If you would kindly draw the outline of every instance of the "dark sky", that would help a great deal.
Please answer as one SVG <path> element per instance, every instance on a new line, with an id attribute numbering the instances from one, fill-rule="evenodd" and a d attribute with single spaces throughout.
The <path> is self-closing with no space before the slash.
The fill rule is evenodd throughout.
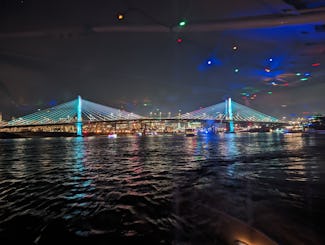
<path id="1" fill-rule="evenodd" d="M 5 118 L 24 115 L 32 112 L 39 108 L 44 108 L 75 99 L 77 95 L 94 102 L 146 115 L 158 108 L 165 113 L 187 112 L 218 103 L 230 96 L 237 102 L 276 117 L 325 113 L 325 25 L 325 1 L 311 1 L 250 0 L 244 1 L 232 0 L 222 1 L 176 0 L 152 1 L 136 0 L 132 1 L 120 0 L 74 0 L 66 1 L 26 0 L 22 1 L 8 0 L 0 0 L 0 110 Z M 183 28 L 178 28 L 176 23 L 185 18 L 189 24 Z M 125 14 L 123 21 L 117 20 L 116 16 L 120 12 Z"/>

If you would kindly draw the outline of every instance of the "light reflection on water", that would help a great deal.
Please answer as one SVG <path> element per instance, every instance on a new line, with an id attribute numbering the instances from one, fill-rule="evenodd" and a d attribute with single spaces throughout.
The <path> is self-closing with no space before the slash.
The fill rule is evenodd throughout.
<path id="1" fill-rule="evenodd" d="M 45 244 L 50 239 L 56 239 L 55 232 L 66 234 L 67 230 L 73 234 L 72 239 L 90 239 L 94 244 L 109 240 L 116 243 L 137 241 L 145 238 L 151 243 L 166 243 L 190 241 L 194 244 L 217 244 L 211 234 L 216 232 L 215 222 L 219 219 L 206 210 L 224 213 L 237 218 L 261 230 L 278 242 L 285 244 L 305 244 L 319 244 L 322 234 L 319 227 L 324 216 L 324 182 L 325 138 L 294 136 L 275 134 L 221 134 L 192 137 L 174 136 L 124 137 L 113 139 L 102 137 L 0 140 L 0 237 L 12 242 L 17 231 L 23 236 L 27 228 L 22 219 L 32 220 L 31 235 L 25 239 L 38 238 L 39 244 Z M 56 226 L 51 222 L 65 221 Z"/>

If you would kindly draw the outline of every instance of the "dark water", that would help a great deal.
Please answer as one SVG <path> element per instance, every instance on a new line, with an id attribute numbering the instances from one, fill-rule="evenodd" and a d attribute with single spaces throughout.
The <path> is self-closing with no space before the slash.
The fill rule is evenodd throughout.
<path id="1" fill-rule="evenodd" d="M 133 244 L 138 242 L 144 244 L 227 244 L 220 220 L 238 220 L 257 229 L 280 244 L 324 244 L 324 231 L 322 227 L 325 215 L 325 137 L 272 134 L 224 134 L 226 135 L 189 137 L 176 136 L 121 137 L 116 139 L 109 139 L 105 137 L 87 138 L 55 138 L 0 140 L 0 244 L 12 244 L 18 241 L 24 241 L 20 244 L 57 244 L 65 242 L 83 244 Z"/>

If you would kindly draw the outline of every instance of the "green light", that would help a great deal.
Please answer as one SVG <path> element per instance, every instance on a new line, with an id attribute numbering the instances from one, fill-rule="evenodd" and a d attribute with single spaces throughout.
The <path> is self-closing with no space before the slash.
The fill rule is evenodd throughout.
<path id="1" fill-rule="evenodd" d="M 272 94 L 271 90 L 270 92 L 269 90 L 268 94 Z"/>
<path id="2" fill-rule="evenodd" d="M 186 25 L 186 21 L 184 20 L 182 21 L 180 21 L 178 25 L 181 27 L 184 27 Z"/>
<path id="3" fill-rule="evenodd" d="M 233 70 L 237 73 L 238 71 L 239 73 L 239 69 L 237 68 Z"/>
<path id="4" fill-rule="evenodd" d="M 299 80 L 304 81 L 308 80 L 308 78 L 302 78 Z"/>
<path id="5" fill-rule="evenodd" d="M 296 73 L 296 76 L 300 76 L 302 74 L 300 73 Z"/>

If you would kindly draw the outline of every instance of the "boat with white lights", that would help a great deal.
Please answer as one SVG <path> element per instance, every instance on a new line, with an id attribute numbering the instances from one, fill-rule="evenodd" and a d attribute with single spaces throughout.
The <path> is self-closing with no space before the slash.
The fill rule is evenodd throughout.
<path id="1" fill-rule="evenodd" d="M 117 134 L 115 133 L 110 133 L 112 134 L 108 134 L 108 138 L 117 138 Z"/>
<path id="2" fill-rule="evenodd" d="M 313 116 L 313 117 L 309 119 L 307 124 L 304 125 L 304 131 L 305 133 L 316 134 L 324 134 L 325 136 L 325 116 Z"/>
<path id="3" fill-rule="evenodd" d="M 304 129 L 302 125 L 288 125 L 290 126 L 286 126 L 283 131 L 285 133 L 302 133 Z"/>

